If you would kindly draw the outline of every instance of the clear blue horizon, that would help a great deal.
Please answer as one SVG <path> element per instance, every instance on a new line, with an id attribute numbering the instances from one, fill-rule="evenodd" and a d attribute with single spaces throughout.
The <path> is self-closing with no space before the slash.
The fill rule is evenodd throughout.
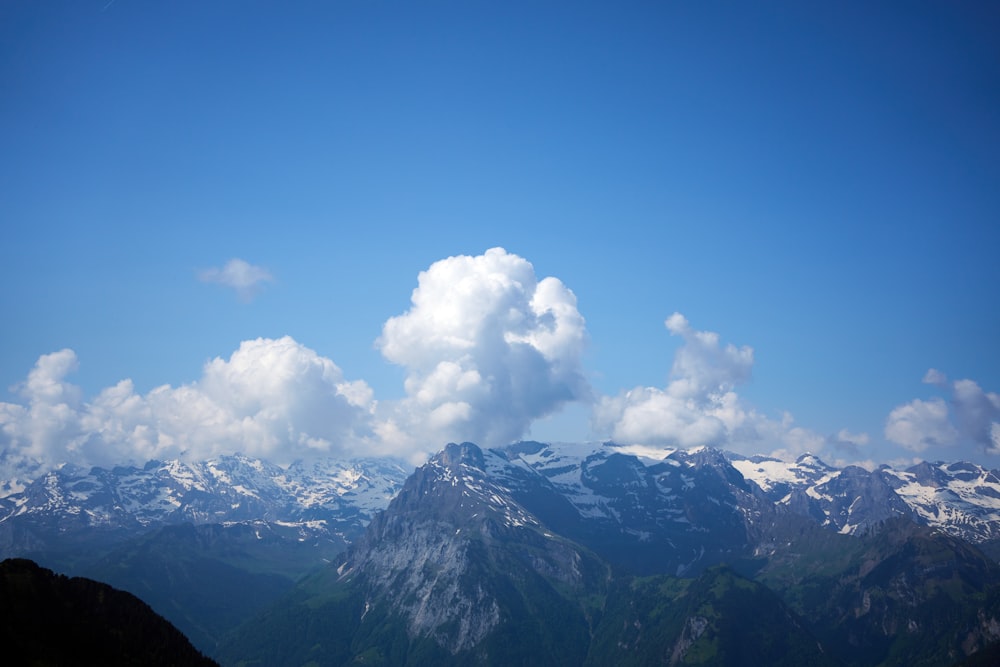
<path id="1" fill-rule="evenodd" d="M 0 457 L 7 468 L 73 457 L 84 460 L 240 449 L 288 457 L 316 451 L 398 453 L 416 458 L 452 439 L 626 439 L 670 446 L 704 444 L 790 456 L 809 450 L 830 461 L 871 463 L 966 458 L 997 468 L 1000 454 L 1000 260 L 1000 11 L 992 3 L 779 3 L 762 7 L 712 3 L 234 2 L 14 2 L 0 6 L 0 201 L 4 328 L 0 355 Z"/>

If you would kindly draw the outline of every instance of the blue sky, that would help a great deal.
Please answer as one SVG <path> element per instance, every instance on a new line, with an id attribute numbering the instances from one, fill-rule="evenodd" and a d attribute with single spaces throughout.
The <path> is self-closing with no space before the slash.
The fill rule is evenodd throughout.
<path id="1" fill-rule="evenodd" d="M 793 455 L 809 447 L 831 460 L 974 459 L 997 468 L 1000 433 L 1000 260 L 1000 13 L 992 3 L 820 3 L 386 2 L 16 2 L 0 5 L 0 198 L 3 335 L 0 350 L 0 440 L 8 463 L 202 451 L 186 430 L 204 428 L 204 404 L 233 423 L 255 423 L 258 453 L 301 449 L 396 452 L 416 457 L 453 437 L 636 438 L 668 445 L 709 444 Z M 284 412 L 260 427 L 263 407 L 238 402 L 246 367 L 319 374 L 252 395 L 281 397 Z M 563 308 L 571 335 L 546 349 L 536 336 L 555 311 L 531 312 L 534 283 L 560 281 L 549 306 Z M 528 280 L 487 304 L 440 289 L 515 274 Z M 479 333 L 460 348 L 436 346 L 439 306 Z M 505 328 L 500 356 L 477 316 L 504 306 L 529 318 Z M 421 308 L 411 301 L 420 273 L 436 265 L 438 277 Z M 111 410 L 99 396 L 130 378 L 129 402 Z M 325 431 L 305 405 L 351 423 Z M 260 361 L 285 336 L 290 337 L 274 367 Z M 156 407 L 153 391 L 167 385 L 174 408 Z M 538 393 L 531 406 L 508 410 L 527 388 Z M 385 335 L 387 321 L 405 316 L 394 339 Z M 227 430 L 224 449 L 252 436 Z M 267 342 L 234 359 L 244 340 Z M 302 398 L 329 390 L 329 405 Z"/>

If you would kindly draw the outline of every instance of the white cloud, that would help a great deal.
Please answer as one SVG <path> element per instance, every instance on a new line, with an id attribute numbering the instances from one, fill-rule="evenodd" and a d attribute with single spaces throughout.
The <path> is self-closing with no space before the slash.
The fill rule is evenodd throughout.
<path id="1" fill-rule="evenodd" d="M 679 447 L 710 445 L 747 453 L 769 453 L 786 458 L 827 448 L 857 459 L 870 436 L 845 430 L 825 437 L 796 424 L 791 415 L 766 416 L 745 402 L 736 391 L 753 376 L 753 348 L 724 343 L 718 333 L 696 329 L 678 312 L 664 320 L 669 333 L 680 338 L 666 387 L 637 387 L 614 396 L 594 397 L 581 364 L 588 334 L 573 293 L 555 277 L 538 278 L 528 260 L 496 247 L 478 256 L 455 256 L 436 262 L 420 274 L 407 311 L 386 321 L 376 344 L 386 359 L 405 368 L 404 399 L 377 402 L 365 381 L 347 381 L 335 363 L 289 338 L 245 340 L 229 358 L 208 361 L 199 380 L 176 387 L 165 385 L 140 395 L 126 379 L 87 400 L 67 378 L 79 366 L 74 351 L 67 349 L 43 356 L 15 390 L 23 401 L 0 404 L 0 471 L 66 462 L 105 464 L 182 456 L 197 458 L 238 451 L 285 462 L 315 454 L 396 454 L 416 462 L 448 441 L 471 440 L 488 447 L 526 436 L 534 421 L 553 416 L 572 403 L 579 413 L 590 407 L 593 434 L 627 444 Z M 923 382 L 950 392 L 948 399 L 915 400 L 892 410 L 885 424 L 885 438 L 915 452 L 967 441 L 1000 455 L 1000 397 L 970 380 L 949 381 L 943 372 L 929 369 Z M 204 273 L 202 279 L 230 286 L 248 298 L 270 274 L 241 260 L 232 260 L 223 268 Z"/>
<path id="2" fill-rule="evenodd" d="M 198 458 L 239 451 L 284 462 L 318 453 L 363 453 L 373 446 L 378 454 L 371 418 L 375 405 L 370 388 L 362 381 L 348 382 L 334 363 L 287 337 L 244 341 L 228 360 L 217 358 L 206 364 L 200 381 L 178 387 L 159 386 L 145 395 L 137 394 L 129 379 L 101 391 L 91 402 L 81 402 L 79 389 L 66 381 L 66 375 L 77 367 L 76 356 L 70 349 L 41 357 L 19 390 L 27 405 L 0 403 L 0 445 L 5 453 L 5 467 L 38 466 L 68 461 L 84 464 L 108 464 L 183 456 Z"/>
<path id="3" fill-rule="evenodd" d="M 974 381 L 968 379 L 956 380 L 949 385 L 944 374 L 932 368 L 925 374 L 924 382 L 951 391 L 950 401 L 937 397 L 926 400 L 917 399 L 893 409 L 887 419 L 885 429 L 886 439 L 913 451 L 922 452 L 930 447 L 949 447 L 957 445 L 964 441 L 973 443 L 987 452 L 1000 454 L 1000 443 L 997 438 L 1000 428 L 1000 395 L 992 392 L 986 392 Z"/>
<path id="4" fill-rule="evenodd" d="M 200 458 L 237 451 L 285 462 L 315 453 L 345 454 L 395 454 L 417 460 L 451 440 L 473 440 L 485 445 L 508 442 L 524 435 L 533 420 L 553 413 L 567 403 L 589 397 L 590 389 L 580 365 L 587 334 L 573 294 L 556 278 L 537 279 L 530 263 L 497 247 L 478 257 L 452 257 L 436 263 L 420 275 L 410 310 L 386 322 L 378 344 L 387 359 L 406 368 L 405 399 L 379 404 L 365 381 L 347 381 L 335 363 L 289 338 L 245 340 L 229 358 L 208 361 L 199 380 L 176 387 L 165 385 L 140 395 L 127 378 L 84 402 L 80 390 L 66 379 L 78 366 L 72 349 L 42 356 L 19 388 L 22 404 L 0 403 L 0 467 L 44 466 L 65 461 L 100 465 L 181 456 Z M 236 259 L 225 268 L 205 277 L 241 290 L 252 290 L 266 274 Z"/>
<path id="5" fill-rule="evenodd" d="M 669 332 L 683 338 L 683 344 L 675 353 L 670 380 L 665 388 L 637 387 L 613 397 L 602 397 L 594 407 L 593 430 L 621 443 L 681 447 L 708 445 L 755 454 L 768 449 L 778 456 L 794 456 L 807 451 L 818 452 L 825 446 L 826 438 L 796 425 L 788 413 L 779 420 L 768 418 L 745 404 L 734 389 L 752 378 L 753 350 L 747 346 L 722 345 L 718 333 L 695 330 L 683 315 L 674 312 L 664 323 Z"/>
<path id="6" fill-rule="evenodd" d="M 951 408 L 958 428 L 963 437 L 988 450 L 996 449 L 994 438 L 1000 419 L 1000 395 L 992 392 L 986 392 L 974 381 L 967 379 L 955 381 L 952 386 Z"/>
<path id="7" fill-rule="evenodd" d="M 947 376 L 943 373 L 931 367 L 926 373 L 922 381 L 923 383 L 943 387 L 947 385 Z"/>
<path id="8" fill-rule="evenodd" d="M 64 445 L 72 449 L 79 437 L 81 392 L 78 387 L 65 383 L 64 378 L 78 368 L 77 355 L 69 348 L 40 357 L 24 382 L 13 389 L 26 400 L 26 405 L 0 403 L 0 449 L 3 453 L 1 462 L 7 467 L 36 467 L 47 461 Z"/>
<path id="9" fill-rule="evenodd" d="M 242 300 L 249 301 L 255 296 L 263 284 L 273 280 L 271 273 L 262 267 L 253 265 L 239 258 L 230 259 L 222 268 L 210 268 L 199 273 L 199 278 L 202 282 L 215 283 L 234 289 Z"/>
<path id="10" fill-rule="evenodd" d="M 677 447 L 688 448 L 699 445 L 720 446 L 727 440 L 727 431 L 725 423 L 702 406 L 671 394 L 669 390 L 647 387 L 638 387 L 614 397 L 602 397 L 595 407 L 594 417 L 596 430 L 608 433 L 615 442 L 626 444 L 655 444 Z"/>
<path id="11" fill-rule="evenodd" d="M 753 349 L 747 346 L 738 348 L 731 344 L 721 347 L 718 334 L 714 332 L 693 330 L 684 315 L 675 312 L 664 322 L 670 333 L 683 337 L 684 345 L 676 352 L 671 373 L 672 381 L 667 389 L 674 395 L 701 401 L 726 393 L 736 386 L 750 380 L 753 363 Z"/>
<path id="12" fill-rule="evenodd" d="M 538 280 L 529 261 L 496 247 L 479 256 L 456 256 L 440 260 L 419 275 L 410 310 L 387 321 L 377 344 L 386 359 L 406 368 L 405 398 L 381 413 L 387 423 L 380 425 L 380 434 L 436 450 L 444 441 L 469 440 L 485 445 L 502 444 L 523 436 L 533 420 L 550 414 L 568 402 L 588 397 L 590 389 L 580 364 L 586 341 L 586 330 L 573 293 L 554 277 Z"/>
<path id="13" fill-rule="evenodd" d="M 885 435 L 888 440 L 915 452 L 921 452 L 932 446 L 949 446 L 957 443 L 958 432 L 949 421 L 947 404 L 939 397 L 927 401 L 916 399 L 907 404 L 899 406 L 891 411 L 885 427 Z"/>

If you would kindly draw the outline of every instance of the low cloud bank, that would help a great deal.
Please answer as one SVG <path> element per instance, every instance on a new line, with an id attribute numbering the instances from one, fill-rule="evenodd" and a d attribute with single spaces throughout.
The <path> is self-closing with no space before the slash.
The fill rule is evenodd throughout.
<path id="1" fill-rule="evenodd" d="M 346 381 L 336 364 L 287 337 L 244 341 L 228 360 L 217 358 L 206 364 L 200 380 L 179 387 L 161 386 L 144 395 L 136 393 L 131 380 L 125 379 L 85 403 L 78 388 L 66 379 L 79 366 L 74 351 L 66 349 L 41 357 L 18 390 L 25 404 L 0 404 L 0 433 L 6 466 L 40 467 L 62 461 L 102 465 L 180 457 L 202 458 L 238 451 L 286 462 L 315 453 L 340 454 L 371 438 L 371 415 L 374 405 L 371 389 L 362 381 Z"/>
<path id="2" fill-rule="evenodd" d="M 471 440 L 489 446 L 522 438 L 534 420 L 549 415 L 571 401 L 589 401 L 590 388 L 580 362 L 588 336 L 573 293 L 555 277 L 538 279 L 529 261 L 496 247 L 477 257 L 461 256 L 440 260 L 419 275 L 410 310 L 387 321 L 376 343 L 386 359 L 406 369 L 405 399 L 379 403 L 364 380 L 347 380 L 335 363 L 291 338 L 246 340 L 228 359 L 216 358 L 205 365 L 200 380 L 177 387 L 165 385 L 139 395 L 127 378 L 86 401 L 68 378 L 78 367 L 77 355 L 69 349 L 42 356 L 16 391 L 23 403 L 0 403 L 0 467 L 6 470 L 43 468 L 64 461 L 102 465 L 178 457 L 203 458 L 237 451 L 282 462 L 318 455 L 397 455 L 417 461 L 451 440 Z M 250 294 L 269 274 L 235 261 L 202 277 Z"/>
<path id="3" fill-rule="evenodd" d="M 139 395 L 128 378 L 88 399 L 69 379 L 79 364 L 70 348 L 42 356 L 15 390 L 21 401 L 0 404 L 0 478 L 35 472 L 63 462 L 103 465 L 180 457 L 199 459 L 238 451 L 284 463 L 313 456 L 395 455 L 417 462 L 449 441 L 471 440 L 489 447 L 523 438 L 533 423 L 574 402 L 590 407 L 593 437 L 659 447 L 716 446 L 744 453 L 767 453 L 788 458 L 808 451 L 859 460 L 868 455 L 871 437 L 844 429 L 827 437 L 797 425 L 790 414 L 764 415 L 737 393 L 753 377 L 753 348 L 723 342 L 718 333 L 696 329 L 681 313 L 673 313 L 664 322 L 669 334 L 680 339 L 665 387 L 636 387 L 613 396 L 596 396 L 581 362 L 589 338 L 574 293 L 555 277 L 538 278 L 530 261 L 497 247 L 480 255 L 443 258 L 419 274 L 408 311 L 388 319 L 375 343 L 387 361 L 405 369 L 404 398 L 379 402 L 364 380 L 346 378 L 334 362 L 291 338 L 245 340 L 229 357 L 210 360 L 196 381 L 176 387 L 165 385 Z M 923 380 L 949 396 L 915 400 L 892 409 L 885 424 L 885 438 L 912 455 L 975 441 L 986 452 L 1000 454 L 1000 397 L 968 379 L 949 382 L 944 373 L 931 369 Z M 271 275 L 256 267 L 232 263 L 203 279 L 223 283 L 248 297 Z"/>

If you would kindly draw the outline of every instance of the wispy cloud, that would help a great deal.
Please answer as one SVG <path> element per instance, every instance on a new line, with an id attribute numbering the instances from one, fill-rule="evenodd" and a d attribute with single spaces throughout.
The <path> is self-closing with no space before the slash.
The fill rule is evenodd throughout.
<path id="1" fill-rule="evenodd" d="M 254 298 L 264 284 L 273 280 L 272 274 L 265 268 L 251 264 L 242 259 L 233 258 L 220 268 L 215 267 L 199 272 L 198 277 L 202 282 L 219 284 L 234 289 L 241 300 L 248 302 Z"/>

